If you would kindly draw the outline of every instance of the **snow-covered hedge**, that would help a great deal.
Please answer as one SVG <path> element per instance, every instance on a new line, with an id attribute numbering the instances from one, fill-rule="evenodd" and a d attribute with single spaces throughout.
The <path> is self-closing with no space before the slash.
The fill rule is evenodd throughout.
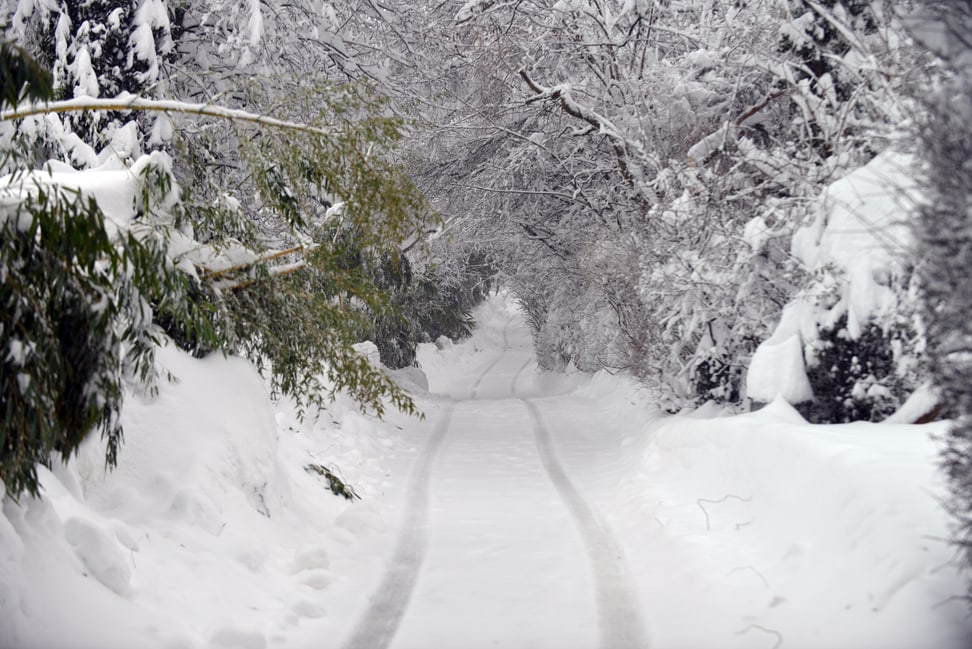
<path id="1" fill-rule="evenodd" d="M 914 247 L 912 233 L 920 197 L 915 181 L 915 162 L 911 156 L 887 152 L 828 186 L 818 200 L 815 220 L 792 236 L 792 254 L 807 270 L 808 282 L 786 306 L 773 334 L 756 349 L 747 373 L 748 398 L 765 403 L 780 397 L 797 405 L 815 421 L 879 420 L 893 413 L 923 381 L 923 341 L 915 304 Z"/>

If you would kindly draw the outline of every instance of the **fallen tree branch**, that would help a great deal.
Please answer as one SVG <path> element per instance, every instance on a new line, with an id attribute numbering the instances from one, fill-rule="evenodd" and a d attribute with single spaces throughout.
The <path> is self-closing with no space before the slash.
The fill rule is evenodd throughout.
<path id="1" fill-rule="evenodd" d="M 308 266 L 306 260 L 302 259 L 291 264 L 282 265 L 267 269 L 269 278 L 276 278 L 296 272 Z M 220 291 L 233 290 L 250 286 L 255 284 L 266 278 L 258 277 L 235 281 L 227 280 L 223 282 L 216 282 L 213 286 L 215 290 Z"/>
<path id="2" fill-rule="evenodd" d="M 293 253 L 306 252 L 308 249 L 301 245 L 282 251 L 275 251 L 249 261 L 222 269 L 210 271 L 201 276 L 201 280 L 208 280 L 216 278 L 251 267 L 256 264 L 263 263 L 274 260 Z"/>

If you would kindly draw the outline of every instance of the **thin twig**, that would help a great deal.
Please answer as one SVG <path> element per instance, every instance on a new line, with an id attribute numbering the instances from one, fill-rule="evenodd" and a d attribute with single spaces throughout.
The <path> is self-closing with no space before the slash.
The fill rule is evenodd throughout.
<path id="1" fill-rule="evenodd" d="M 783 636 L 781 633 L 775 630 L 767 628 L 757 624 L 751 624 L 741 630 L 736 632 L 737 635 L 743 635 L 752 629 L 756 629 L 775 636 L 777 640 L 772 649 L 778 649 L 782 646 L 784 641 Z"/>
<path id="2" fill-rule="evenodd" d="M 741 566 L 734 568 L 727 573 L 727 576 L 730 576 L 735 573 L 741 571 L 748 570 L 756 574 L 766 587 L 769 588 L 769 584 L 767 579 L 763 576 L 764 575 L 752 566 L 746 565 L 748 566 Z"/>
<path id="3" fill-rule="evenodd" d="M 733 498 L 743 502 L 751 502 L 752 498 L 746 498 L 733 494 L 728 494 L 720 499 L 716 500 L 701 498 L 697 498 L 697 504 L 703 512 L 706 522 L 706 530 L 710 531 L 710 522 L 708 512 L 702 504 L 704 502 L 714 504 L 718 504 L 726 502 L 729 498 Z"/>

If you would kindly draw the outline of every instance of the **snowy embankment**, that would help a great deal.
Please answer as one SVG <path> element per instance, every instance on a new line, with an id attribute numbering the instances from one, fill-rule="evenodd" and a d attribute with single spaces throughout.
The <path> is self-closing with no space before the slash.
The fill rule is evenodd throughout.
<path id="1" fill-rule="evenodd" d="M 427 420 L 373 421 L 341 402 L 315 421 L 298 422 L 290 404 L 272 402 L 261 379 L 245 361 L 214 356 L 200 361 L 166 348 L 159 360 L 177 379 L 153 398 L 131 395 L 125 410 L 126 435 L 117 470 L 105 475 L 100 444 L 92 439 L 69 464 L 44 473 L 45 500 L 5 500 L 0 533 L 0 647 L 343 647 L 380 584 L 387 560 L 408 533 L 410 474 L 422 466 L 428 520 L 413 577 L 399 611 L 401 628 L 389 628 L 390 646 L 447 649 L 493 646 L 585 649 L 596 645 L 598 617 L 590 594 L 599 556 L 576 532 L 562 486 L 550 485 L 552 474 L 569 487 L 620 548 L 651 649 L 769 647 L 865 649 L 960 648 L 965 608 L 949 598 L 963 589 L 946 542 L 947 520 L 936 500 L 943 490 L 935 469 L 936 435 L 944 425 L 808 425 L 782 401 L 750 415 L 722 416 L 713 410 L 672 417 L 661 416 L 645 392 L 625 377 L 539 374 L 534 368 L 527 334 L 506 301 L 496 300 L 478 311 L 480 326 L 472 340 L 440 350 L 427 345 L 420 354 L 431 391 L 416 390 Z M 332 495 L 321 477 L 305 469 L 312 463 L 337 468 L 364 499 L 351 503 Z M 602 591 L 596 601 L 602 607 L 619 600 Z M 422 455 L 437 434 L 438 455 Z M 448 648 L 429 639 L 452 637 Z"/>
<path id="2" fill-rule="evenodd" d="M 646 606 L 657 623 L 659 646 L 857 648 L 962 647 L 962 628 L 968 625 L 966 605 L 949 598 L 963 592 L 953 549 L 947 543 L 947 518 L 938 503 L 944 492 L 936 467 L 938 446 L 931 436 L 944 430 L 942 425 L 919 426 L 860 424 L 825 426 L 806 424 L 790 406 L 780 400 L 755 413 L 730 417 L 680 416 L 649 426 L 643 465 L 620 488 L 618 524 L 632 531 L 648 549 L 638 567 L 646 577 Z M 646 533 L 643 525 L 650 517 L 657 533 Z"/>
<path id="3" fill-rule="evenodd" d="M 290 634 L 301 624 L 326 615 L 321 594 L 337 579 L 339 560 L 362 553 L 362 540 L 381 525 L 373 499 L 382 490 L 384 470 L 377 464 L 398 446 L 393 425 L 373 421 L 340 402 L 316 421 L 298 422 L 290 402 L 272 403 L 264 381 L 247 361 L 214 355 L 200 361 L 169 347 L 159 354 L 160 365 L 177 379 L 162 385 L 157 398 L 129 394 L 123 415 L 126 435 L 117 469 L 105 474 L 103 446 L 90 438 L 67 466 L 55 464 L 53 473 L 42 469 L 44 500 L 23 497 L 18 504 L 5 497 L 0 534 L 0 647 L 100 647 L 263 647 L 273 643 L 288 647 Z M 353 506 L 332 494 L 324 477 L 306 469 L 312 463 L 330 467 L 342 474 L 364 499 Z"/>

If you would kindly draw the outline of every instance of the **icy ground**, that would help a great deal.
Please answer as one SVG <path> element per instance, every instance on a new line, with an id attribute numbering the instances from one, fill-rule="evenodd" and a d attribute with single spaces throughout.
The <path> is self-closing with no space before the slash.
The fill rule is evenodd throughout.
<path id="1" fill-rule="evenodd" d="M 633 382 L 609 374 L 556 376 L 537 372 L 524 322 L 504 300 L 496 300 L 478 311 L 480 326 L 472 340 L 440 350 L 429 344 L 419 355 L 430 390 L 419 372 L 402 372 L 427 416 L 422 422 L 395 415 L 381 424 L 340 402 L 316 420 L 298 421 L 292 403 L 272 403 L 257 372 L 240 359 L 193 359 L 169 348 L 159 358 L 180 381 L 164 386 L 156 399 L 132 395 L 126 408 L 126 440 L 117 470 L 105 475 L 100 445 L 93 440 L 67 465 L 44 473 L 45 500 L 5 500 L 0 525 L 0 647 L 74 648 L 307 647 L 346 649 L 538 649 L 649 648 L 958 649 L 969 623 L 962 604 L 952 599 L 963 587 L 946 542 L 947 520 L 936 502 L 943 492 L 934 464 L 941 424 L 810 426 L 782 401 L 750 415 L 724 416 L 712 408 L 674 417 L 662 416 Z M 364 499 L 351 503 L 333 496 L 309 464 L 325 465 L 342 474 Z"/>

